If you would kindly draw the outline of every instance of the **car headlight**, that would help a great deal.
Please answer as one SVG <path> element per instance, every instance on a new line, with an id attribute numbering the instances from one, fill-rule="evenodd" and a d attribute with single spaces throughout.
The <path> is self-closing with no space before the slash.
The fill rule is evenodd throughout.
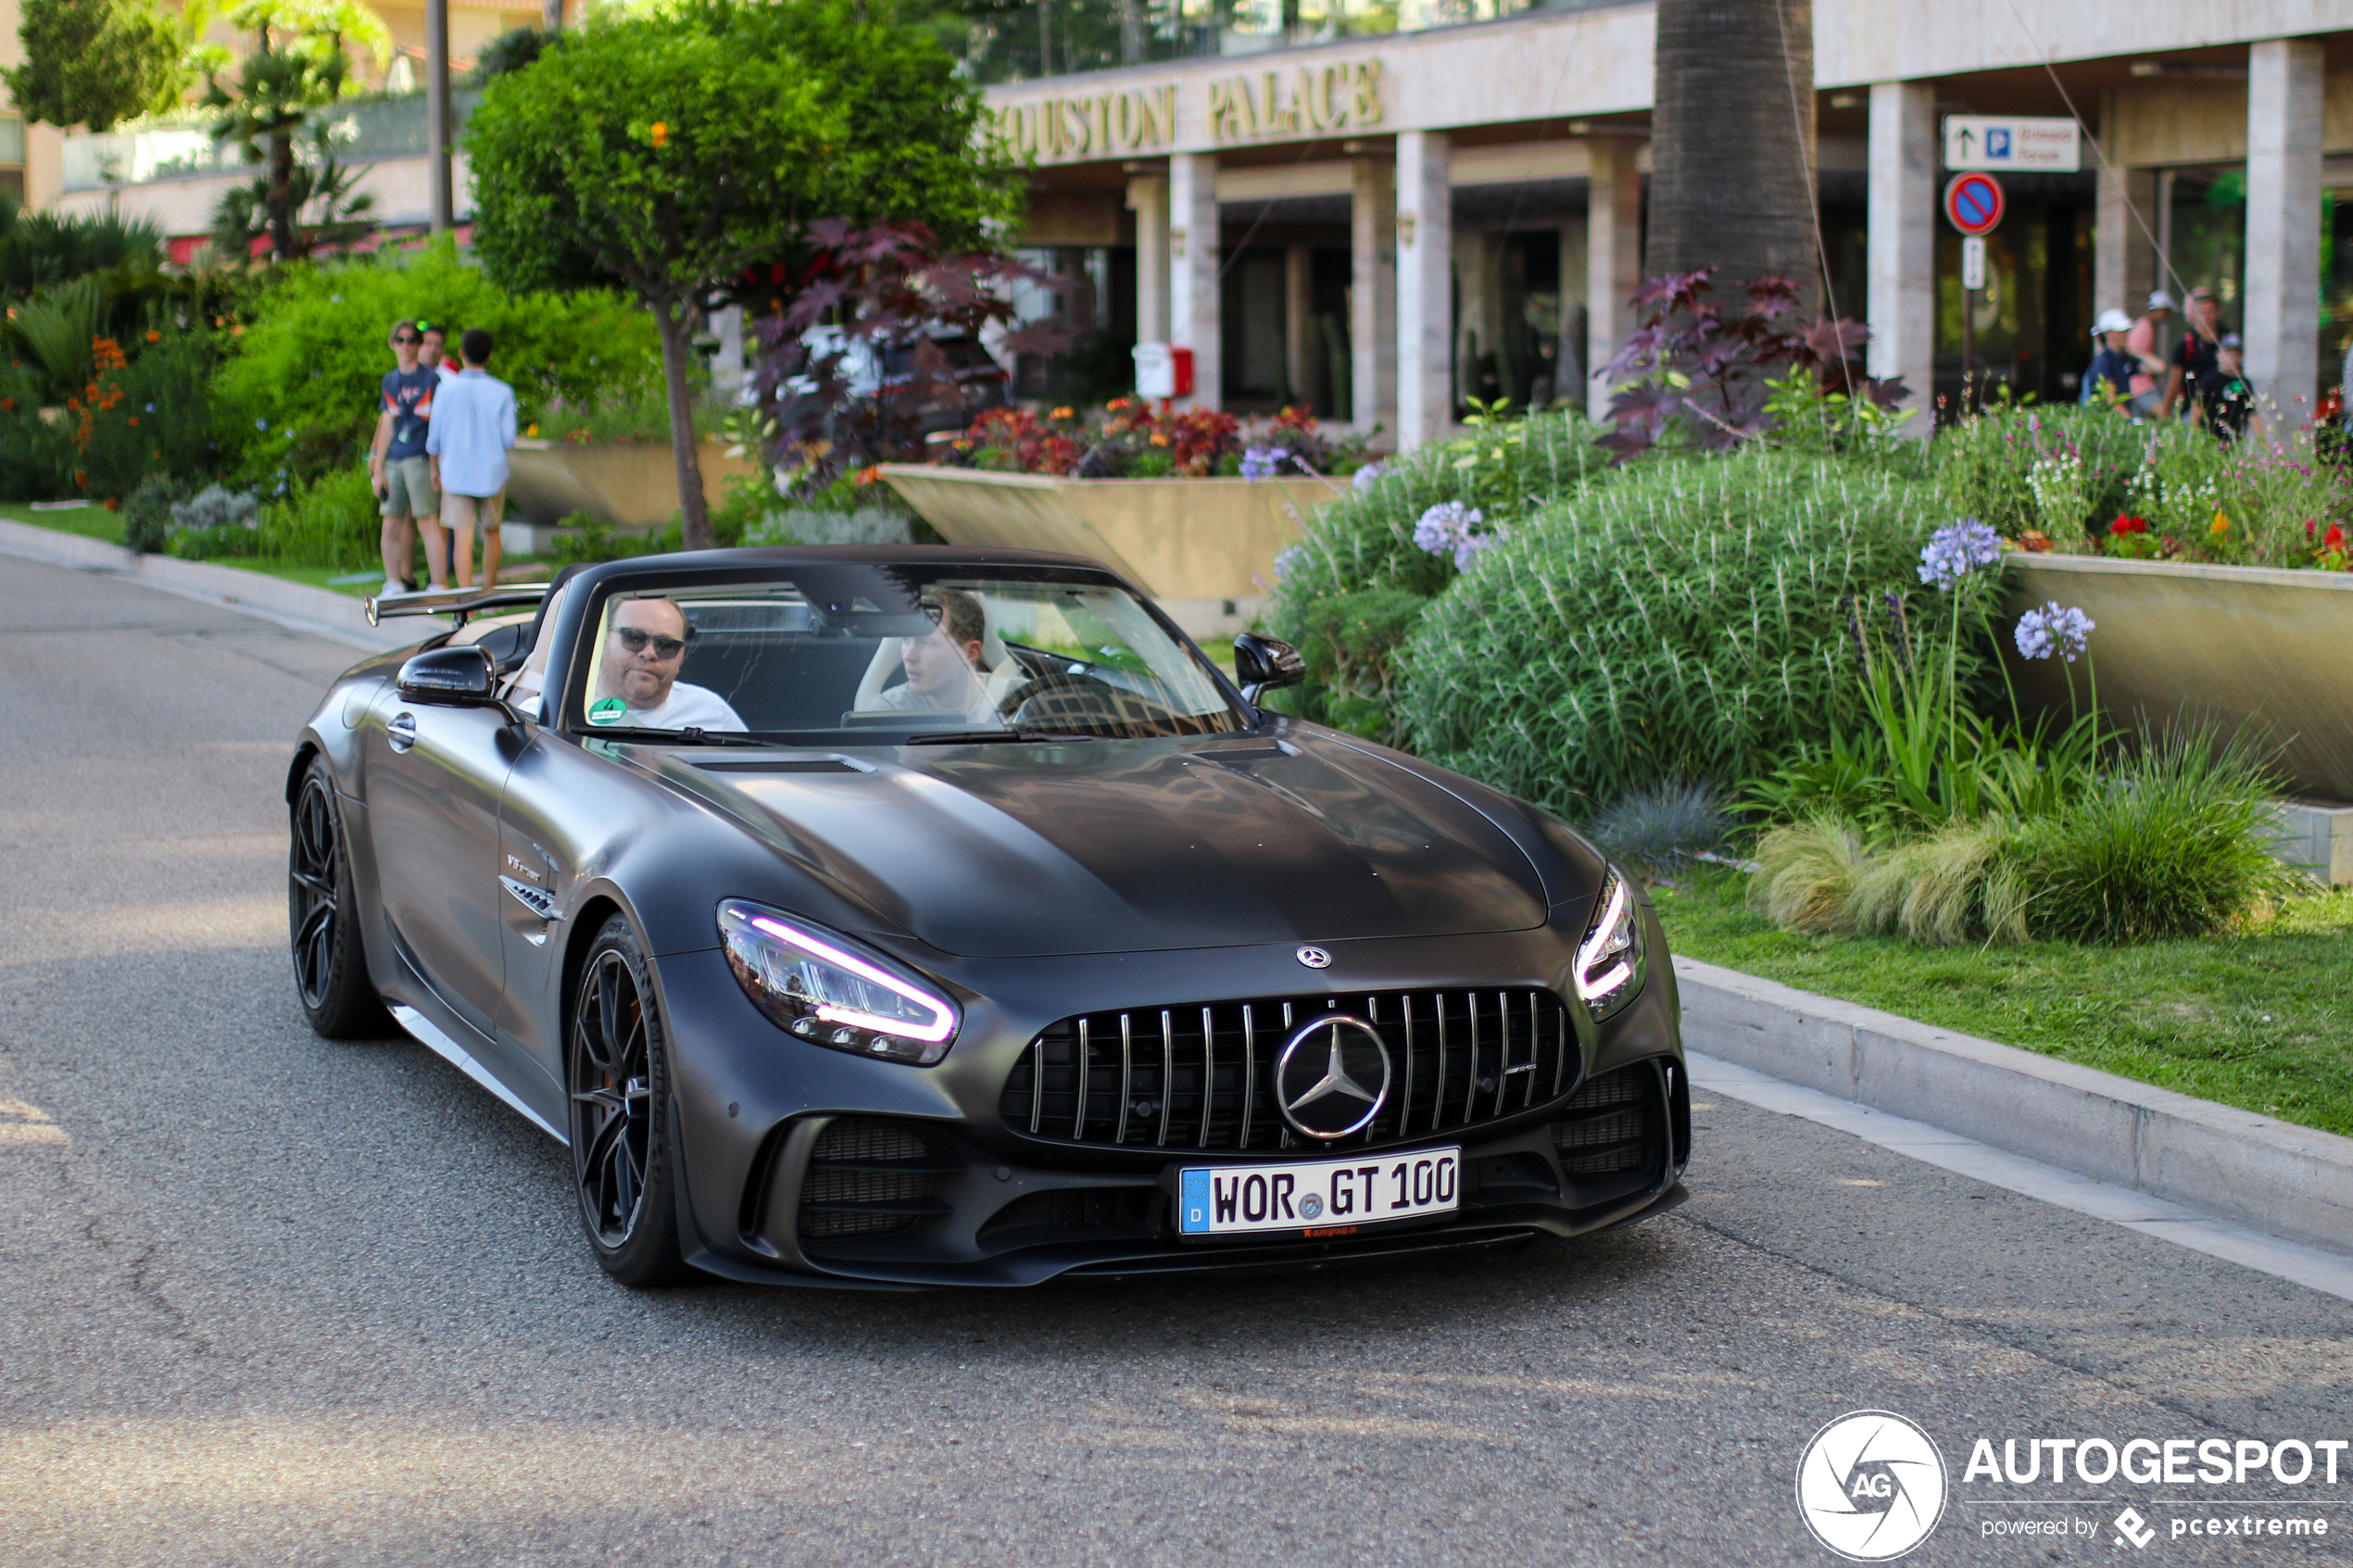
<path id="1" fill-rule="evenodd" d="M 1597 914 L 1577 952 L 1575 981 L 1577 993 L 1597 1022 L 1616 1014 L 1640 992 L 1645 970 L 1645 955 L 1640 914 L 1625 879 L 1613 870 L 1604 887 Z"/>
<path id="2" fill-rule="evenodd" d="M 919 1065 L 933 1065 L 946 1056 L 960 1023 L 957 1009 L 937 985 L 844 937 L 763 906 L 733 901 L 721 905 L 718 922 L 730 968 L 755 1006 L 771 1021 L 803 1040 L 862 1055 Z"/>

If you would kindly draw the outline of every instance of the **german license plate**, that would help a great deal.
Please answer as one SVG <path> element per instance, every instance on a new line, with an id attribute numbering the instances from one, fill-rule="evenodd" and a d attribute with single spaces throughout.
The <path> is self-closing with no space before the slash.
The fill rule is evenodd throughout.
<path id="1" fill-rule="evenodd" d="M 1182 1169 L 1178 1205 L 1181 1235 L 1208 1236 L 1277 1232 L 1344 1234 L 1359 1225 L 1455 1211 L 1461 1198 L 1458 1147 L 1391 1155 L 1276 1164 Z"/>

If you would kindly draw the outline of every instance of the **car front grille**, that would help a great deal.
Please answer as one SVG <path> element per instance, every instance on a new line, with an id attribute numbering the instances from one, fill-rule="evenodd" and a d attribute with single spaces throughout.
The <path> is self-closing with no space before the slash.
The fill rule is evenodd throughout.
<path id="1" fill-rule="evenodd" d="M 1042 1139 L 1091 1146 L 1234 1151 L 1299 1147 L 1349 1150 L 1471 1128 L 1554 1100 L 1575 1082 L 1580 1064 L 1567 1008 L 1548 990 L 1519 988 L 1294 997 L 1091 1013 L 1063 1020 L 1038 1035 L 1008 1076 L 1000 1100 L 1006 1124 Z M 1290 1038 L 1325 1014 L 1353 1016 L 1374 1026 L 1390 1055 L 1391 1089 L 1364 1131 L 1329 1143 L 1300 1137 L 1288 1126 L 1274 1096 L 1275 1064 Z"/>
<path id="2" fill-rule="evenodd" d="M 890 1235 L 908 1229 L 926 1216 L 949 1212 L 949 1206 L 931 1196 L 936 1178 L 963 1167 L 937 1158 L 924 1139 L 901 1124 L 874 1120 L 842 1119 L 830 1123 L 818 1135 L 802 1185 L 798 1234 L 807 1239 Z"/>

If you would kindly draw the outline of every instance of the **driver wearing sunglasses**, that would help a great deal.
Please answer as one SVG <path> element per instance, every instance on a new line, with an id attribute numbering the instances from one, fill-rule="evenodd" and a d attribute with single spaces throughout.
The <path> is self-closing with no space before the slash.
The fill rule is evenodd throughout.
<path id="1" fill-rule="evenodd" d="M 747 726 L 727 702 L 711 690 L 676 679 L 696 633 L 676 603 L 667 598 L 648 597 L 618 601 L 611 609 L 595 691 L 586 714 L 591 726 L 623 726 L 673 730 L 695 728 L 711 732 L 744 732 Z"/>

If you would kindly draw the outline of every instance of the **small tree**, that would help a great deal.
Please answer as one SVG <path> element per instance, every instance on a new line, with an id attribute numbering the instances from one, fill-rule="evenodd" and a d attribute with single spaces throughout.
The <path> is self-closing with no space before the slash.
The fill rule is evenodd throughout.
<path id="1" fill-rule="evenodd" d="M 755 265 L 788 260 L 804 251 L 806 225 L 821 216 L 863 220 L 887 215 L 926 221 L 950 243 L 971 244 L 1011 206 L 1007 166 L 978 144 L 979 98 L 934 43 L 900 24 L 887 5 L 824 0 L 774 6 L 747 0 L 689 0 L 672 10 L 621 15 L 552 39 L 535 64 L 492 80 L 468 130 L 478 250 L 493 275 L 512 288 L 560 285 L 579 279 L 581 260 L 624 282 L 654 314 L 662 346 L 685 544 L 698 549 L 712 543 L 694 439 L 689 368 L 693 336 L 708 301 Z"/>
<path id="2" fill-rule="evenodd" d="M 970 392 L 940 343 L 943 335 L 975 343 L 991 327 L 1003 334 L 999 347 L 1013 354 L 1061 352 L 1070 345 L 1071 333 L 1021 324 L 1013 300 L 1015 284 L 1062 291 L 1071 285 L 999 251 L 943 255 L 930 231 L 920 223 L 883 224 L 861 231 L 832 218 L 809 226 L 812 253 L 788 282 L 792 305 L 762 323 L 755 390 L 776 424 L 773 458 L 798 461 L 813 488 L 853 468 L 917 457 L 928 426 L 942 411 L 962 410 Z"/>
<path id="3" fill-rule="evenodd" d="M 259 46 L 244 59 L 234 88 L 224 84 L 217 71 L 209 72 L 205 105 L 224 112 L 215 137 L 238 143 L 249 161 L 267 163 L 265 209 L 273 257 L 283 260 L 296 257 L 295 141 L 314 112 L 359 89 L 349 74 L 347 46 L 363 48 L 381 62 L 389 59 L 392 39 L 382 19 L 360 0 L 245 0 L 231 16 L 237 30 L 256 35 Z"/>
<path id="4" fill-rule="evenodd" d="M 15 105 L 25 118 L 63 127 L 82 124 L 96 133 L 111 130 L 118 122 L 167 107 L 186 88 L 185 42 L 179 28 L 150 0 L 24 0 L 19 32 L 25 57 L 23 65 L 0 71 Z"/>

